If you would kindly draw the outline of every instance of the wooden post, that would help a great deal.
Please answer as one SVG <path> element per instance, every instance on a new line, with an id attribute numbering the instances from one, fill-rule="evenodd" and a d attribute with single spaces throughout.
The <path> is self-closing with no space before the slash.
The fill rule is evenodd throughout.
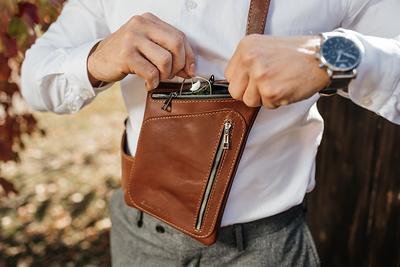
<path id="1" fill-rule="evenodd" d="M 309 223 L 318 247 L 323 266 L 371 266 L 400 267 L 400 126 L 395 125 L 380 117 L 355 105 L 351 101 L 336 96 L 329 98 L 322 98 L 318 104 L 320 111 L 325 120 L 325 130 L 324 137 L 317 159 L 317 184 L 316 188 L 309 198 Z"/>

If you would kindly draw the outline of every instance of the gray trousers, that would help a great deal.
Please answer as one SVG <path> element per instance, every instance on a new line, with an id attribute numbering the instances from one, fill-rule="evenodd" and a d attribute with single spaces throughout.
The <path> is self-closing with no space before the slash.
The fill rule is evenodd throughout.
<path id="1" fill-rule="evenodd" d="M 313 240 L 305 221 L 305 213 L 303 206 L 298 206 L 286 212 L 271 217 L 248 223 L 229 226 L 220 229 L 217 242 L 213 245 L 208 247 L 181 233 L 161 222 L 126 205 L 123 199 L 123 194 L 121 190 L 117 190 L 113 195 L 110 202 L 110 208 L 112 224 L 111 237 L 112 266 L 117 267 L 142 266 L 241 266 L 247 267 L 268 266 L 320 266 L 318 257 Z"/>

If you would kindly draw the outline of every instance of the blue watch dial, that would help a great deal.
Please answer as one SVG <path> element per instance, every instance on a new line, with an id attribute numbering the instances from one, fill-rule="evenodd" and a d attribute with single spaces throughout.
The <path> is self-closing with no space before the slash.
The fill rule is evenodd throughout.
<path id="1" fill-rule="evenodd" d="M 361 52 L 357 45 L 351 40 L 347 38 L 343 37 L 331 37 L 324 42 L 321 48 L 321 54 L 322 58 L 326 61 L 326 63 L 331 69 L 339 71 L 348 71 L 356 68 L 359 64 L 361 57 Z"/>

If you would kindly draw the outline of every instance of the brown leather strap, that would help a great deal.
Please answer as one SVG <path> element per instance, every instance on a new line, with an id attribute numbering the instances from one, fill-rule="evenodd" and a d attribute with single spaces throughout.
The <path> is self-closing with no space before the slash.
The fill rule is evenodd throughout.
<path id="1" fill-rule="evenodd" d="M 249 11 L 248 18 L 246 33 L 247 35 L 252 34 L 258 33 L 259 34 L 263 34 L 265 30 L 266 21 L 268 14 L 270 4 L 270 0 L 251 0 L 250 5 Z"/>

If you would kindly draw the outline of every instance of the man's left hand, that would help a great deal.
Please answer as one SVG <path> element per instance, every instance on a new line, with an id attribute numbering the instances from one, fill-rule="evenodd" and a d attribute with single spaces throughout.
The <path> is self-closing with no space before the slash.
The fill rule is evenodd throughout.
<path id="1" fill-rule="evenodd" d="M 262 35 L 254 34 L 245 37 L 240 43 L 237 48 L 225 71 L 225 77 L 230 82 L 229 91 L 233 98 L 243 101 L 247 106 L 254 107 L 262 105 L 272 109 L 285 105 L 307 99 L 325 87 L 330 83 L 330 79 L 326 71 L 319 67 L 319 62 L 315 57 L 317 46 L 321 41 L 321 37 L 315 36 L 287 37 L 273 37 Z"/>

